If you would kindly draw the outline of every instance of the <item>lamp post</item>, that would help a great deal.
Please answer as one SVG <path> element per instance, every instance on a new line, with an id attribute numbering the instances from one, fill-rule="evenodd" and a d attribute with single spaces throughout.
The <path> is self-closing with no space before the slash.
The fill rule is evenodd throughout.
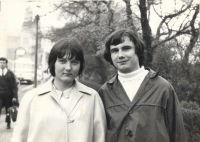
<path id="1" fill-rule="evenodd" d="M 34 86 L 36 89 L 37 85 L 37 73 L 38 59 L 38 29 L 39 15 L 36 15 L 35 19 L 36 23 L 36 41 L 35 54 L 35 69 L 34 82 Z"/>
<path id="2" fill-rule="evenodd" d="M 14 74 L 15 72 L 15 64 L 17 56 L 22 56 L 26 54 L 26 50 L 24 48 L 20 47 L 18 49 L 17 47 L 15 51 L 14 62 Z"/>

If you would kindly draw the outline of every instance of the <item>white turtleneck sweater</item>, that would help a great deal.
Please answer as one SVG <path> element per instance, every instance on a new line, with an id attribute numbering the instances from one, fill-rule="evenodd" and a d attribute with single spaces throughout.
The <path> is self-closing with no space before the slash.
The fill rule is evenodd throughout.
<path id="1" fill-rule="evenodd" d="M 118 78 L 122 85 L 124 89 L 130 100 L 131 101 L 132 101 L 141 84 L 145 77 L 148 73 L 149 71 L 144 69 L 143 65 L 141 68 L 137 70 L 130 73 L 125 74 L 118 71 Z"/>

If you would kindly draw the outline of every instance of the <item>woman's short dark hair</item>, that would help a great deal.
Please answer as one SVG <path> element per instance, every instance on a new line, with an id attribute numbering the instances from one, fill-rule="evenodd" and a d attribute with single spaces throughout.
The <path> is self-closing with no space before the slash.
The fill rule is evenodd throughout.
<path id="1" fill-rule="evenodd" d="M 84 56 L 81 44 L 77 40 L 73 38 L 74 39 L 70 38 L 72 39 L 62 39 L 56 43 L 55 44 L 52 48 L 49 55 L 48 62 L 48 67 L 51 74 L 51 75 L 55 77 L 55 63 L 58 58 L 63 58 L 66 54 L 70 55 L 69 58 L 70 59 L 76 58 L 75 59 L 79 61 L 80 61 L 80 67 L 78 75 L 80 75 L 82 72 L 84 68 Z"/>
<path id="2" fill-rule="evenodd" d="M 127 37 L 135 44 L 135 52 L 138 57 L 139 61 L 139 65 L 142 66 L 144 63 L 144 51 L 145 45 L 144 43 L 133 31 L 129 30 L 119 30 L 115 32 L 110 35 L 107 40 L 105 44 L 104 59 L 112 65 L 114 66 L 114 65 L 111 58 L 110 47 L 112 45 L 117 45 L 124 42 L 126 36 Z"/>

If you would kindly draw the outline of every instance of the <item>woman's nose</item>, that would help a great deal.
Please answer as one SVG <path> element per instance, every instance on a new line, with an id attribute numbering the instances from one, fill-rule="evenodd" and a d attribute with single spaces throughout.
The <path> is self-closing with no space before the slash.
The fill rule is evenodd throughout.
<path id="1" fill-rule="evenodd" d="M 65 66 L 65 70 L 70 71 L 71 69 L 71 63 L 69 62 L 67 62 Z"/>

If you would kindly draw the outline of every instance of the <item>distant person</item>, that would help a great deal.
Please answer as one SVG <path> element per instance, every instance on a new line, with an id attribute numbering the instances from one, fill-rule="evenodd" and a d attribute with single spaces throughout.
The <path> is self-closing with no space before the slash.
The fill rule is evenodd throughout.
<path id="1" fill-rule="evenodd" d="M 5 120 L 7 124 L 6 128 L 9 129 L 11 128 L 11 121 L 10 116 L 8 110 L 8 108 L 12 106 L 14 101 L 17 101 L 17 93 L 18 89 L 16 79 L 14 73 L 10 70 L 7 67 L 8 60 L 5 58 L 1 57 L 0 60 L 0 114 L 1 116 L 1 111 L 3 107 L 5 107 L 6 113 L 6 118 Z"/>
<path id="2" fill-rule="evenodd" d="M 12 142 L 105 142 L 106 121 L 104 108 L 101 99 L 96 91 L 86 86 L 79 82 L 76 78 L 82 73 L 84 66 L 84 57 L 81 45 L 77 40 L 73 39 L 62 39 L 55 44 L 52 49 L 49 56 L 48 62 L 48 66 L 53 79 L 41 85 L 37 88 L 32 90 L 25 95 L 22 99 L 20 103 L 19 111 L 17 120 L 12 139 Z"/>
<path id="3" fill-rule="evenodd" d="M 107 123 L 107 135 L 106 142 L 187 142 L 186 137 L 181 108 L 176 94 L 171 84 L 155 72 L 149 68 L 144 68 L 143 64 L 144 60 L 144 50 L 145 46 L 142 40 L 131 30 L 118 30 L 110 35 L 106 42 L 105 47 L 104 58 L 118 70 L 118 73 L 111 79 L 103 85 L 99 91 L 99 93 L 103 101 L 106 113 Z"/>

